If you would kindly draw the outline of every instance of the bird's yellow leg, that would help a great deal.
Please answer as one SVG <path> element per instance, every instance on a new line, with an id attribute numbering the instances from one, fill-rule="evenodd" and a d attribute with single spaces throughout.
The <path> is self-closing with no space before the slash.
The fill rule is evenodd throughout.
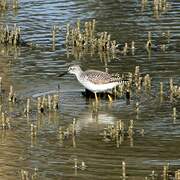
<path id="1" fill-rule="evenodd" d="M 112 97 L 108 94 L 108 98 L 111 103 L 113 101 Z"/>
<path id="2" fill-rule="evenodd" d="M 94 94 L 95 94 L 95 99 L 98 104 L 98 99 L 96 91 Z"/>

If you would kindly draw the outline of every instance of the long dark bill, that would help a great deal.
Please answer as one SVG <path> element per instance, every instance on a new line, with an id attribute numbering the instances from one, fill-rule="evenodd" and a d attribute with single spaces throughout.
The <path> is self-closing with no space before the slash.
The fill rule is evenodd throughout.
<path id="1" fill-rule="evenodd" d="M 69 72 L 67 71 L 58 75 L 57 76 L 57 77 L 61 77 L 67 74 Z"/>

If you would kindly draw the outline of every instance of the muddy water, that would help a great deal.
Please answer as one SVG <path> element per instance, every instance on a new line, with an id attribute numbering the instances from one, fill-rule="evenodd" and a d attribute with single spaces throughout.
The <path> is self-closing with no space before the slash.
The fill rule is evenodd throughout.
<path id="1" fill-rule="evenodd" d="M 153 169 L 158 174 L 162 173 L 163 165 L 169 163 L 172 171 L 180 169 L 180 148 L 179 144 L 180 136 L 179 102 L 172 104 L 168 97 L 159 98 L 159 83 L 163 80 L 165 93 L 167 96 L 169 77 L 173 78 L 175 83 L 179 85 L 180 67 L 178 46 L 179 40 L 179 14 L 180 4 L 176 1 L 167 1 L 164 10 L 155 11 L 152 0 L 144 4 L 140 1 L 81 1 L 57 1 L 53 0 L 40 1 L 22 0 L 19 4 L 20 8 L 16 11 L 9 10 L 0 14 L 0 23 L 16 24 L 22 28 L 22 36 L 25 41 L 32 42 L 39 45 L 38 48 L 21 47 L 17 49 L 1 47 L 0 60 L 0 74 L 3 78 L 4 88 L 8 91 L 9 85 L 13 85 L 18 98 L 36 97 L 56 91 L 60 85 L 60 107 L 58 112 L 51 113 L 47 112 L 43 115 L 33 115 L 28 118 L 22 114 L 24 106 L 16 105 L 10 105 L 6 111 L 16 113 L 11 117 L 12 130 L 0 130 L 0 179 L 20 179 L 21 170 L 29 171 L 29 176 L 37 174 L 37 179 L 118 179 L 122 176 L 122 161 L 126 162 L 128 179 L 141 180 L 150 175 Z M 124 98 L 118 99 L 111 104 L 105 100 L 101 100 L 98 107 L 93 107 L 93 100 L 87 100 L 82 94 L 83 88 L 76 80 L 74 76 L 68 75 L 58 79 L 57 75 L 65 71 L 70 63 L 79 63 L 83 69 L 93 69 L 104 70 L 107 66 L 111 73 L 134 72 L 135 66 L 140 66 L 140 71 L 144 74 L 149 73 L 152 78 L 152 91 L 150 96 L 144 93 L 139 97 L 133 97 L 129 106 Z M 135 52 L 133 56 L 130 50 L 127 55 L 117 54 L 116 58 L 101 56 L 97 53 L 91 56 L 90 52 L 86 53 L 80 57 L 75 55 L 70 51 L 68 56 L 64 46 L 65 34 L 65 27 L 67 23 L 74 24 L 78 18 L 83 21 L 97 19 L 96 32 L 108 31 L 118 43 L 123 45 L 127 42 L 135 41 Z M 136 131 L 145 130 L 144 137 L 139 133 L 135 134 L 133 139 L 125 138 L 118 148 L 115 141 L 106 142 L 100 134 L 107 125 L 112 124 L 121 119 L 127 124 L 133 118 Z M 58 126 L 67 126 L 72 122 L 72 118 L 76 118 L 78 131 L 75 139 L 69 138 L 62 143 L 58 137 Z M 57 35 L 55 51 L 52 47 L 51 34 L 51 29 L 53 25 L 61 26 L 61 30 Z M 153 48 L 149 53 L 145 47 L 148 31 L 152 32 Z M 38 123 L 38 133 L 36 138 L 32 139 L 30 132 L 30 123 Z M 74 169 L 74 159 L 78 159 L 78 166 L 83 160 L 87 166 L 85 170 Z M 140 100 L 140 111 L 138 115 L 135 110 L 135 102 Z M 177 118 L 173 120 L 172 111 L 174 104 L 177 109 Z M 161 44 L 166 44 L 166 51 L 159 48 Z M 169 30 L 170 36 L 166 36 Z"/>

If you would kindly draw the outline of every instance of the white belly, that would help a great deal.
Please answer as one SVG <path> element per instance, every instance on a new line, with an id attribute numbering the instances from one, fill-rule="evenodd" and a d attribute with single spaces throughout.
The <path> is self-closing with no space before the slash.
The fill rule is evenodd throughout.
<path id="1" fill-rule="evenodd" d="M 95 84 L 88 81 L 81 81 L 81 84 L 87 89 L 94 92 L 101 92 L 109 90 L 113 88 L 119 84 L 118 82 L 115 82 L 107 84 Z"/>

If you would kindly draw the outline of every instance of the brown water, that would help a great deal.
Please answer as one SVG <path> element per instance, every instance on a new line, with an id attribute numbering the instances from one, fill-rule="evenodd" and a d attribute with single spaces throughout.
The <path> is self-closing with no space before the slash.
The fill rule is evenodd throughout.
<path id="1" fill-rule="evenodd" d="M 166 8 L 158 12 L 154 11 L 152 0 L 145 5 L 140 1 L 109 0 L 101 1 L 40 0 L 38 1 L 22 0 L 19 4 L 20 8 L 16 11 L 9 10 L 0 14 L 0 23 L 6 23 L 10 25 L 15 23 L 22 28 L 22 37 L 26 41 L 38 44 L 39 48 L 22 47 L 15 50 L 1 48 L 0 59 L 0 76 L 2 76 L 5 89 L 12 83 L 19 98 L 34 97 L 50 93 L 57 90 L 58 85 L 60 85 L 60 109 L 56 112 L 43 115 L 26 117 L 22 114 L 11 118 L 12 130 L 0 130 L 0 179 L 20 179 L 20 171 L 25 170 L 32 174 L 37 170 L 37 179 L 120 179 L 122 175 L 122 161 L 126 162 L 128 179 L 140 180 L 150 175 L 153 169 L 157 173 L 162 173 L 163 165 L 169 163 L 172 171 L 180 169 L 180 137 L 179 100 L 174 104 L 167 98 L 160 100 L 159 95 L 159 82 L 164 81 L 164 90 L 167 96 L 169 78 L 172 77 L 178 86 L 180 82 L 179 42 L 180 30 L 179 17 L 180 3 L 176 1 L 167 1 Z M 124 98 L 116 100 L 111 104 L 106 100 L 102 100 L 97 108 L 93 109 L 91 101 L 87 101 L 81 93 L 83 88 L 71 74 L 58 79 L 57 74 L 65 71 L 70 63 L 79 63 L 83 69 L 93 69 L 104 70 L 107 66 L 110 72 L 134 72 L 135 66 L 140 66 L 140 71 L 145 74 L 149 73 L 152 78 L 152 92 L 153 96 L 144 94 L 139 98 L 133 96 L 131 102 L 128 106 Z M 65 28 L 67 23 L 73 24 L 79 19 L 83 21 L 97 19 L 96 32 L 106 31 L 112 34 L 112 38 L 121 44 L 134 40 L 136 48 L 134 56 L 130 52 L 126 55 L 118 54 L 116 58 L 105 59 L 101 60 L 98 54 L 91 56 L 90 52 L 77 59 L 72 53 L 67 57 L 66 50 L 63 45 L 65 38 Z M 133 118 L 136 130 L 145 129 L 144 137 L 136 133 L 132 141 L 127 137 L 118 148 L 115 142 L 105 142 L 100 134 L 108 124 L 113 124 L 120 119 L 127 123 Z M 78 132 L 75 139 L 69 138 L 62 143 L 58 138 L 58 129 L 60 125 L 68 126 L 73 118 L 77 119 Z M 168 48 L 164 51 L 157 48 L 148 53 L 145 47 L 148 31 L 152 31 L 152 42 L 157 46 L 164 43 Z M 62 28 L 57 37 L 56 51 L 52 51 L 51 34 L 51 29 L 54 24 Z M 32 139 L 30 132 L 30 123 L 38 124 L 38 133 L 36 138 Z M 76 157 L 79 166 L 83 160 L 87 166 L 86 170 L 74 169 L 74 161 Z M 7 111 L 22 112 L 22 107 L 11 105 Z M 140 100 L 140 111 L 138 117 L 135 109 L 135 102 Z M 177 117 L 174 121 L 172 115 L 172 110 L 175 104 L 177 110 Z M 161 35 L 170 31 L 170 39 Z M 164 179 L 159 177 L 154 179 Z"/>

